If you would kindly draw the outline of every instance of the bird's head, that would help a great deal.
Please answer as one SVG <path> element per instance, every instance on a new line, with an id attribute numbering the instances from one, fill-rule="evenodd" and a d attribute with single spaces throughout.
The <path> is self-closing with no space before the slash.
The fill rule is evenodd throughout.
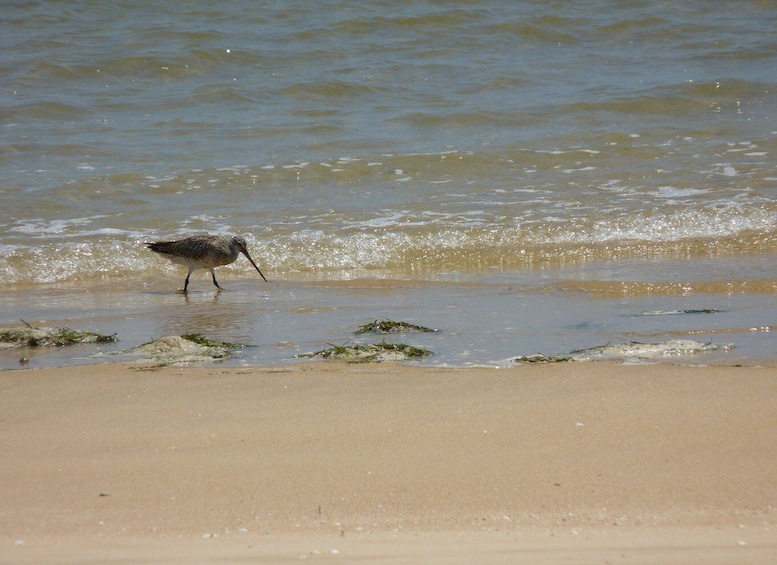
<path id="1" fill-rule="evenodd" d="M 247 245 L 246 241 L 243 237 L 239 236 L 233 236 L 231 240 L 231 247 L 244 254 L 260 275 L 266 282 L 267 280 L 262 273 L 254 261 L 251 257 L 247 249 Z"/>

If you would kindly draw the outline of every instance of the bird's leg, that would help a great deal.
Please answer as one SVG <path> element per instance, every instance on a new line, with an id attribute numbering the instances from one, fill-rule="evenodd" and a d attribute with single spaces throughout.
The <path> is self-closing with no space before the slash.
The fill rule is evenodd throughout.
<path id="1" fill-rule="evenodd" d="M 183 287 L 183 292 L 186 293 L 188 288 L 189 280 L 191 274 L 194 269 L 192 269 L 190 268 L 187 274 L 187 276 L 185 280 L 184 289 Z"/>
<path id="2" fill-rule="evenodd" d="M 215 269 L 211 267 L 210 271 L 212 275 L 214 285 L 220 290 L 222 290 L 216 279 L 215 273 Z"/>

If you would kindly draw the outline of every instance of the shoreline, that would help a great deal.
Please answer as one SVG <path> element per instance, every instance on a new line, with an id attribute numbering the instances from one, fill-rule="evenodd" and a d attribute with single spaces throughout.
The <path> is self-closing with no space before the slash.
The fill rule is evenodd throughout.
<path id="1" fill-rule="evenodd" d="M 776 307 L 771 294 L 693 294 L 686 296 L 613 294 L 554 284 L 553 279 L 528 281 L 534 275 L 523 273 L 503 280 L 498 277 L 483 281 L 390 281 L 364 280 L 306 283 L 280 280 L 258 286 L 254 279 L 228 281 L 228 290 L 218 293 L 203 288 L 182 296 L 159 281 L 141 281 L 137 288 L 45 289 L 36 292 L 8 293 L 0 303 L 4 328 L 20 327 L 22 319 L 33 326 L 64 326 L 118 336 L 118 343 L 110 345 L 0 351 L 0 369 L 18 369 L 21 356 L 29 357 L 28 367 L 81 365 L 126 360 L 119 353 L 168 335 L 200 334 L 211 340 L 245 345 L 233 358 L 221 361 L 230 367 L 281 366 L 295 362 L 295 356 L 342 344 L 398 340 L 433 352 L 421 363 L 425 366 L 506 366 L 515 358 L 535 355 L 558 356 L 607 344 L 652 343 L 680 339 L 733 348 L 686 357 L 690 363 L 771 364 L 777 362 L 771 338 Z M 356 335 L 357 328 L 377 320 L 396 320 L 422 325 L 439 331 L 425 334 Z"/>
<path id="2" fill-rule="evenodd" d="M 353 365 L 329 362 L 269 367 L 170 367 L 140 371 L 121 364 L 3 371 L 1 436 L 6 460 L 0 471 L 0 562 L 118 561 L 122 557 L 150 562 L 214 562 L 228 555 L 243 563 L 262 556 L 280 562 L 305 557 L 332 558 L 362 562 L 430 557 L 429 562 L 467 562 L 462 556 L 491 555 L 496 563 L 527 554 L 546 564 L 581 548 L 593 560 L 628 548 L 632 554 L 659 555 L 681 562 L 752 562 L 767 562 L 777 554 L 777 449 L 777 367 L 622 365 L 603 362 L 493 368 L 429 368 L 395 364 Z"/>

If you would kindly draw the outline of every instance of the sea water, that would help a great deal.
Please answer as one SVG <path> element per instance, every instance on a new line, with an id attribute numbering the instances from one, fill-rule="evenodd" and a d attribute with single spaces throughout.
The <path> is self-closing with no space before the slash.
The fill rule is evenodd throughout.
<path id="1" fill-rule="evenodd" d="M 262 2 L 112 3 L 78 1 L 9 2 L 0 12 L 0 325 L 67 325 L 117 334 L 124 348 L 170 333 L 193 333 L 249 344 L 231 364 L 290 363 L 298 353 L 355 340 L 354 329 L 377 318 L 403 319 L 441 330 L 432 334 L 388 337 L 428 347 L 436 353 L 422 362 L 455 365 L 508 363 L 511 355 L 553 354 L 614 341 L 686 337 L 735 345 L 723 358 L 739 362 L 774 358 L 777 233 L 777 101 L 773 69 L 777 68 L 777 7 L 768 2 L 504 2 Z M 241 234 L 268 280 L 265 284 L 244 258 L 218 271 L 224 292 L 217 294 L 206 271 L 193 274 L 188 296 L 178 293 L 186 271 L 145 249 L 144 242 L 202 233 Z M 94 349 L 31 352 L 30 366 L 91 362 Z M 18 367 L 19 352 L 3 352 L 0 367 Z M 647 311 L 707 313 L 646 316 Z"/>

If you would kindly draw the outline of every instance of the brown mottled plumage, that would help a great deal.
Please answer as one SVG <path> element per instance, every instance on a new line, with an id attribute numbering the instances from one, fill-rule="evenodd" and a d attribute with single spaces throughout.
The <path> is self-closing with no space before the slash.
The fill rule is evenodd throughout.
<path id="1" fill-rule="evenodd" d="M 166 257 L 175 263 L 185 265 L 188 269 L 183 292 L 187 292 L 190 274 L 198 268 L 208 269 L 211 273 L 214 285 L 221 290 L 215 276 L 215 267 L 230 264 L 235 261 L 240 253 L 244 254 L 266 282 L 267 280 L 249 255 L 245 239 L 239 236 L 224 236 L 204 235 L 189 237 L 181 240 L 156 242 L 145 244 L 149 249 Z"/>

